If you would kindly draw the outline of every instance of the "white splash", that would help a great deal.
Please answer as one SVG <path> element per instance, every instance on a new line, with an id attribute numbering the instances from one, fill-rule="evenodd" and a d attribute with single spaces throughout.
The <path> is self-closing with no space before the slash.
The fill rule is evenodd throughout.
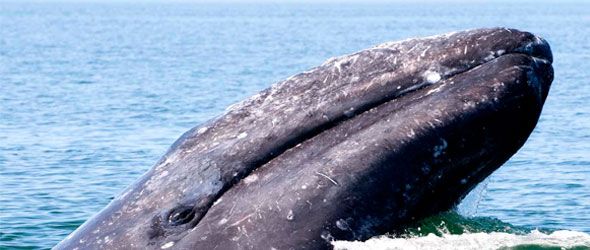
<path id="1" fill-rule="evenodd" d="M 547 234 L 535 230 L 530 233 L 525 235 L 519 235 L 500 232 L 484 233 L 470 233 L 458 235 L 445 234 L 441 237 L 431 234 L 422 237 L 402 238 L 391 238 L 383 236 L 376 237 L 363 242 L 356 241 L 352 242 L 344 241 L 333 241 L 334 249 L 345 249 L 352 250 L 369 249 L 373 250 L 386 249 L 401 249 L 408 250 L 429 249 L 433 250 L 438 249 L 463 249 L 492 250 L 523 245 L 531 245 L 554 246 L 565 248 L 570 248 L 578 246 L 590 246 L 590 235 L 582 232 L 562 230 Z"/>

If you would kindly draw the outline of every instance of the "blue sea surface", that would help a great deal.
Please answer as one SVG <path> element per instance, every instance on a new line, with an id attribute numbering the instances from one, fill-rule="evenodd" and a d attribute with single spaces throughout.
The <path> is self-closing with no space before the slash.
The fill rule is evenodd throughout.
<path id="1" fill-rule="evenodd" d="M 150 167 L 183 132 L 222 113 L 225 107 L 294 74 L 320 64 L 328 58 L 357 51 L 383 42 L 473 28 L 504 26 L 530 31 L 547 39 L 553 48 L 555 79 L 538 125 L 523 148 L 469 196 L 461 206 L 470 215 L 496 218 L 513 225 L 530 228 L 563 229 L 590 232 L 590 2 L 560 4 L 542 3 L 474 3 L 310 4 L 276 4 L 122 3 L 39 3 L 5 2 L 0 1 L 0 248 L 46 249 L 53 246 L 100 209 Z"/>

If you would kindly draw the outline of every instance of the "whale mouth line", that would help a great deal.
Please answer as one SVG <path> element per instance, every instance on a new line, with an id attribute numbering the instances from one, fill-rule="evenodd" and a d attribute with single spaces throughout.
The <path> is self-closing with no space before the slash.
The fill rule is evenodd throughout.
<path id="1" fill-rule="evenodd" d="M 283 154 L 285 152 L 319 135 L 336 127 L 340 124 L 347 121 L 353 120 L 360 115 L 368 111 L 379 107 L 385 104 L 409 94 L 418 92 L 428 87 L 442 83 L 448 80 L 489 63 L 492 63 L 502 57 L 513 55 L 523 55 L 531 58 L 535 65 L 531 65 L 532 68 L 539 64 L 552 65 L 552 58 L 550 54 L 537 54 L 534 48 L 548 46 L 544 40 L 535 36 L 535 40 L 513 50 L 487 58 L 482 62 L 450 73 L 445 75 L 440 75 L 440 78 L 435 81 L 429 81 L 425 75 L 423 81 L 385 96 L 385 97 L 355 108 L 353 112 L 344 114 L 316 127 L 308 132 L 294 138 L 273 152 L 268 157 L 263 157 L 259 160 L 251 163 L 254 167 L 243 173 L 236 176 L 227 187 L 223 188 L 219 193 L 210 199 L 209 204 L 205 207 L 194 207 L 190 214 L 195 217 L 182 223 L 177 223 L 171 222 L 170 225 L 177 226 L 183 224 L 188 224 L 187 229 L 195 228 L 203 217 L 207 214 L 208 210 L 222 198 L 224 194 L 240 182 L 243 181 L 255 171 Z M 339 184 L 333 180 L 328 180 L 336 185 Z M 194 213 L 198 209 L 203 213 Z M 540 85 L 539 81 L 533 84 Z"/>

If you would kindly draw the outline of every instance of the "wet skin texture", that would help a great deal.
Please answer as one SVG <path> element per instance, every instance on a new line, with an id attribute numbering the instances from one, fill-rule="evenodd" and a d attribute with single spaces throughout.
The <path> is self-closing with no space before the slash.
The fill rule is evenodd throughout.
<path id="1" fill-rule="evenodd" d="M 229 108 L 225 114 L 185 133 L 170 149 L 155 166 L 104 209 L 57 245 L 56 249 L 146 249 L 313 249 L 330 248 L 330 240 L 362 240 L 401 228 L 414 221 L 451 208 L 477 184 L 501 165 L 522 146 L 536 124 L 553 78 L 551 51 L 547 42 L 529 33 L 511 29 L 495 28 L 465 31 L 430 37 L 387 43 L 349 55 L 328 60 L 322 65 L 278 83 L 254 96 Z"/>

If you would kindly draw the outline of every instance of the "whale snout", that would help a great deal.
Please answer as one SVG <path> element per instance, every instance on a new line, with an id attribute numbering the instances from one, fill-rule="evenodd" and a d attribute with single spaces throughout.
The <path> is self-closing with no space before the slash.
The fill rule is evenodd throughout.
<path id="1" fill-rule="evenodd" d="M 532 67 L 534 72 L 531 78 L 536 80 L 535 84 L 538 86 L 537 88 L 540 98 L 542 104 L 544 103 L 548 95 L 550 87 L 554 77 L 554 71 L 552 65 L 552 56 L 551 51 L 548 44 L 545 40 L 542 40 L 542 43 L 539 47 L 542 48 L 535 52 L 532 57 L 533 61 Z"/>
<path id="2" fill-rule="evenodd" d="M 552 66 L 553 58 L 549 43 L 545 39 L 527 32 L 523 32 L 526 36 L 528 38 L 524 44 L 514 51 L 528 55 L 533 62 L 531 64 L 532 71 L 529 77 L 532 85 L 536 86 L 536 90 L 538 93 L 539 99 L 542 104 L 546 100 L 554 75 L 553 67 Z"/>

